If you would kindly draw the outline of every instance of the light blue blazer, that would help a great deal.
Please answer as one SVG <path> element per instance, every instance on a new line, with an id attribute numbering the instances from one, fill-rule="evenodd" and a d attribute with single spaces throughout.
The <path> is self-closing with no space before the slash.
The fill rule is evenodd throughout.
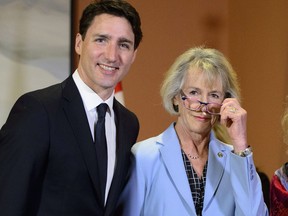
<path id="1" fill-rule="evenodd" d="M 182 158 L 180 145 L 173 124 L 158 136 L 147 139 L 134 145 L 132 149 L 133 157 L 133 164 L 130 179 L 121 197 L 119 205 L 122 210 L 122 215 L 129 216 L 194 216 L 196 213 L 189 185 Z M 268 211 L 263 199 L 261 182 L 254 165 L 252 154 L 246 157 L 241 157 L 232 153 L 232 146 L 223 143 L 216 139 L 212 131 L 209 146 L 208 166 L 207 171 L 203 209 L 202 216 L 231 216 L 235 215 L 240 216 L 260 216 L 268 215 Z"/>

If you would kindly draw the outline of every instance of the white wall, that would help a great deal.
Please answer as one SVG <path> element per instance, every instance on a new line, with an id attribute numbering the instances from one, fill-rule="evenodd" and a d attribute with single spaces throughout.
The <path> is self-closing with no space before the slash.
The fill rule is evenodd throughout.
<path id="1" fill-rule="evenodd" d="M 64 80 L 70 73 L 69 69 L 70 47 L 70 0 L 1 0 L 0 5 L 0 128 L 5 122 L 10 110 L 18 97 L 24 93 L 33 90 L 39 89 Z"/>

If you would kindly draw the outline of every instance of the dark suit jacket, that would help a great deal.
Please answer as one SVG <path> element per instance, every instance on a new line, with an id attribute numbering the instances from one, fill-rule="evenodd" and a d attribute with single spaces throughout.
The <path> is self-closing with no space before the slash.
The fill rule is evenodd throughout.
<path id="1" fill-rule="evenodd" d="M 91 216 L 112 215 L 120 193 L 125 183 L 130 162 L 130 148 L 136 141 L 139 130 L 139 123 L 136 116 L 115 100 L 113 108 L 115 112 L 117 133 L 116 138 L 117 151 L 116 156 L 116 167 L 105 210 L 99 202 L 99 187 L 96 154 L 88 122 L 80 94 L 71 76 L 60 84 L 25 94 L 19 98 L 13 107 L 5 124 L 0 131 L 0 216 L 7 216 L 80 216 Z"/>

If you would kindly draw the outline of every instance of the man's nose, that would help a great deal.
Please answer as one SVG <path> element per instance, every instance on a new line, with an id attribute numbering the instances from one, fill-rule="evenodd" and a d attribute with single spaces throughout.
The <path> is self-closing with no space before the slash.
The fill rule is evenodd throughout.
<path id="1" fill-rule="evenodd" d="M 105 52 L 105 56 L 108 61 L 111 62 L 115 62 L 117 58 L 118 52 L 117 46 L 114 44 L 109 44 L 106 48 Z"/>

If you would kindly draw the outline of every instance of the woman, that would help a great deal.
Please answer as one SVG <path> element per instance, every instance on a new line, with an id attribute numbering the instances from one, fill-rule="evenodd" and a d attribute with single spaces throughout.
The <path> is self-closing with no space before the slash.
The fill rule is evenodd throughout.
<path id="1" fill-rule="evenodd" d="M 263 199 L 261 184 L 254 165 L 251 149 L 248 145 L 246 137 L 246 112 L 239 103 L 239 90 L 236 76 L 230 64 L 218 50 L 203 48 L 194 48 L 187 51 L 178 58 L 168 72 L 162 86 L 161 93 L 165 109 L 171 114 L 177 116 L 177 121 L 173 123 L 159 136 L 150 138 L 134 145 L 132 149 L 133 157 L 133 167 L 130 179 L 121 199 L 120 204 L 123 210 L 123 215 L 128 216 L 146 215 L 150 216 L 201 215 L 214 215 L 221 216 L 238 215 L 257 216 L 268 215 Z M 224 143 L 217 139 L 214 130 L 218 132 L 226 129 L 233 146 Z"/>
<path id="2" fill-rule="evenodd" d="M 270 215 L 273 216 L 287 216 L 288 214 L 288 163 L 287 161 L 284 165 L 277 170 L 272 178 L 270 190 Z M 288 107 L 287 107 L 282 119 L 282 126 L 284 134 L 284 141 L 287 145 L 288 143 Z"/>

